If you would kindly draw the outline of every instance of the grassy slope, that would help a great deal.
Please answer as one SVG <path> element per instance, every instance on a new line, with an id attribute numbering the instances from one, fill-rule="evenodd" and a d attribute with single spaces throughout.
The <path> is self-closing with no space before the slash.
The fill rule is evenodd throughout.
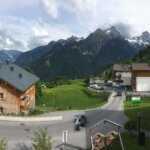
<path id="1" fill-rule="evenodd" d="M 141 128 L 146 130 L 150 131 L 150 97 L 142 97 L 142 101 L 140 105 L 139 106 L 135 106 L 130 102 L 132 101 L 126 101 L 125 104 L 125 113 L 127 117 L 131 120 L 133 120 L 137 121 L 137 116 L 138 112 L 141 112 Z"/>
<path id="2" fill-rule="evenodd" d="M 94 108 L 105 104 L 107 102 L 98 98 L 94 98 L 90 97 L 82 91 L 86 88 L 84 85 L 83 81 L 79 80 L 76 80 L 71 82 L 73 83 L 69 85 L 64 85 L 56 87 L 57 88 L 47 89 L 43 89 L 43 95 L 41 99 L 40 104 L 37 104 L 41 107 L 39 108 L 43 108 L 43 104 L 45 104 L 46 109 L 49 111 L 54 111 L 59 109 L 57 108 L 62 108 L 65 110 L 69 108 L 70 105 L 71 107 L 71 109 L 76 109 L 80 110 L 90 108 Z M 53 93 L 54 95 L 54 105 L 53 102 Z"/>

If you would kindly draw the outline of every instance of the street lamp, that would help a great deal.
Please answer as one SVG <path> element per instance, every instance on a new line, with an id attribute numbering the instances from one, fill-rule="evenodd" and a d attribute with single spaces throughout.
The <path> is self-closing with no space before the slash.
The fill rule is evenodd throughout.
<path id="1" fill-rule="evenodd" d="M 141 128 L 140 130 L 141 127 L 140 124 L 141 126 L 141 114 L 142 113 L 138 112 L 138 133 L 140 137 Z"/>

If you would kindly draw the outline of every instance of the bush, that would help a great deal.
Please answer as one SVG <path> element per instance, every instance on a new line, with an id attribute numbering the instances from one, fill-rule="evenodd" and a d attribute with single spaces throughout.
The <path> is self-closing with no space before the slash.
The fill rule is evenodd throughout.
<path id="1" fill-rule="evenodd" d="M 35 137 L 31 138 L 32 142 L 32 147 L 33 145 L 34 150 L 51 150 L 51 137 L 47 135 L 48 132 L 46 128 L 44 129 L 39 128 L 39 130 L 34 132 L 34 136 Z"/>
<path id="2" fill-rule="evenodd" d="M 58 107 L 57 110 L 58 111 L 62 111 L 67 110 L 67 107 L 66 109 L 63 105 L 62 107 Z"/>
<path id="3" fill-rule="evenodd" d="M 137 126 L 135 121 L 128 121 L 125 125 L 125 129 L 129 130 L 127 131 L 131 133 L 132 133 L 132 132 L 137 130 Z"/>
<path id="4" fill-rule="evenodd" d="M 68 107 L 68 110 L 71 110 L 72 108 L 72 106 L 70 104 Z"/>
<path id="5" fill-rule="evenodd" d="M 129 96 L 126 96 L 126 101 L 131 101 L 132 96 L 131 95 L 127 95 Z"/>
<path id="6" fill-rule="evenodd" d="M 42 91 L 40 82 L 37 82 L 35 86 L 36 88 L 36 96 L 37 104 L 39 102 L 42 95 Z"/>
<path id="7" fill-rule="evenodd" d="M 89 76 L 88 78 L 86 78 L 84 82 L 85 82 L 86 86 L 89 86 L 90 80 Z"/>
<path id="8" fill-rule="evenodd" d="M 97 98 L 103 99 L 101 100 L 107 101 L 109 96 L 109 93 L 105 92 L 97 92 L 86 88 L 83 90 L 84 92 L 85 93 L 90 97 Z"/>
<path id="9" fill-rule="evenodd" d="M 37 109 L 31 109 L 28 114 L 29 116 L 42 114 L 44 113 L 44 111 L 40 109 L 36 108 Z"/>
<path id="10" fill-rule="evenodd" d="M 1 139 L 0 142 L 0 150 L 7 150 L 7 141 L 6 141 L 3 139 Z"/>
<path id="11" fill-rule="evenodd" d="M 19 115 L 20 116 L 24 116 L 27 115 L 23 112 L 20 112 Z"/>

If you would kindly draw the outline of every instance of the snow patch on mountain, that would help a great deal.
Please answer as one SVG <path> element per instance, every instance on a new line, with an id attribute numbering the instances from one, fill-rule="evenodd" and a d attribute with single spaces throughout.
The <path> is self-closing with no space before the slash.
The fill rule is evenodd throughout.
<path id="1" fill-rule="evenodd" d="M 127 41 L 138 50 L 139 50 L 149 45 L 150 45 L 150 33 L 146 31 L 144 32 L 143 32 L 141 36 L 134 37 L 130 38 L 131 39 L 126 38 Z"/>

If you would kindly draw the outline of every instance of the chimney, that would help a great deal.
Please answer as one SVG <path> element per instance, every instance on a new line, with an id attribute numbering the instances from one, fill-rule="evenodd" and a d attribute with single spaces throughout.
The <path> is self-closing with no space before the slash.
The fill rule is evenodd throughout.
<path id="1" fill-rule="evenodd" d="M 14 67 L 12 65 L 10 68 L 11 71 L 14 71 Z"/>
<path id="2" fill-rule="evenodd" d="M 22 78 L 22 74 L 20 72 L 19 74 L 19 78 L 21 79 Z"/>

